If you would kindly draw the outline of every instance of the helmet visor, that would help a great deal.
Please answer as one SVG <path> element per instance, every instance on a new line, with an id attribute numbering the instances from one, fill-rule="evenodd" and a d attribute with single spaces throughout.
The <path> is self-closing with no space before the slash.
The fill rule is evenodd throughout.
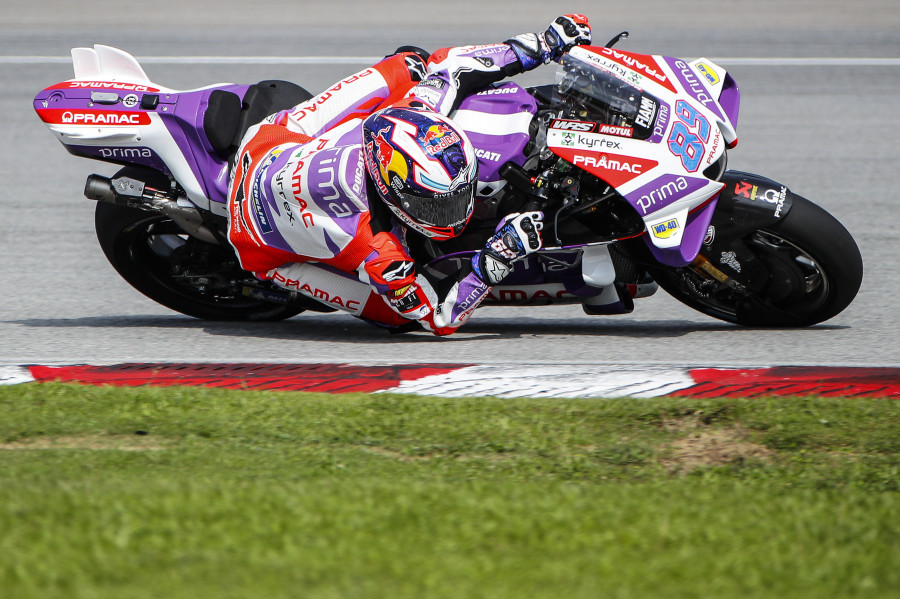
<path id="1" fill-rule="evenodd" d="M 399 194 L 401 209 L 414 220 L 419 223 L 434 227 L 458 227 L 466 223 L 473 208 L 475 187 L 474 181 L 464 185 L 453 191 L 431 197 L 423 197 L 401 192 Z"/>

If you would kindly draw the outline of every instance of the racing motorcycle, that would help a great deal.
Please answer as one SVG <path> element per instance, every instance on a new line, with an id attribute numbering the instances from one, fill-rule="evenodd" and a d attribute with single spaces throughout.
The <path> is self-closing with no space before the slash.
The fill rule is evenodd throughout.
<path id="1" fill-rule="evenodd" d="M 451 117 L 464 129 L 477 149 L 480 177 L 474 216 L 463 236 L 441 243 L 410 235 L 410 254 L 436 278 L 453 276 L 492 233 L 501 217 L 513 211 L 540 210 L 544 212 L 544 249 L 516 263 L 511 275 L 488 295 L 484 305 L 539 305 L 580 303 L 587 314 L 624 314 L 632 311 L 635 299 L 651 296 L 660 287 L 686 305 L 717 319 L 748 326 L 809 326 L 834 317 L 852 302 L 862 282 L 862 259 L 852 236 L 832 215 L 780 183 L 759 175 L 726 169 L 728 151 L 736 147 L 740 92 L 729 72 L 707 59 L 687 60 L 615 49 L 624 32 L 605 46 L 577 46 L 562 58 L 554 83 L 525 89 L 513 82 L 496 83 L 465 98 Z M 88 176 L 85 197 L 96 201 L 95 228 L 101 248 L 116 271 L 137 290 L 168 308 L 197 318 L 220 320 L 280 320 L 307 310 L 330 311 L 345 307 L 340 297 L 323 290 L 289 291 L 241 270 L 226 237 L 226 196 L 231 162 L 245 131 L 269 115 L 308 100 L 313 94 L 291 82 L 270 80 L 248 85 L 222 84 L 180 92 L 151 82 L 136 59 L 120 49 L 100 45 L 72 50 L 75 78 L 44 89 L 33 100 L 38 115 L 71 154 L 122 165 L 114 177 Z M 420 48 L 398 48 L 428 56 Z"/>

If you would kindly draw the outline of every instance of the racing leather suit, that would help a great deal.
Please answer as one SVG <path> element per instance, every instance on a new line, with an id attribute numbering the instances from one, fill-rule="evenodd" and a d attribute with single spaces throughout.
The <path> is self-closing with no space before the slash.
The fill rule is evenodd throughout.
<path id="1" fill-rule="evenodd" d="M 491 289 L 469 266 L 459 273 L 456 283 L 440 294 L 418 269 L 407 251 L 406 230 L 388 213 L 366 173 L 362 145 L 362 121 L 373 112 L 392 105 L 423 106 L 447 116 L 469 92 L 545 62 L 528 47 L 529 33 L 504 43 L 440 49 L 426 62 L 413 53 L 396 54 L 341 81 L 306 102 L 270 116 L 247 131 L 238 152 L 230 186 L 228 238 L 236 250 L 241 266 L 259 277 L 375 323 L 396 328 L 415 320 L 437 335 L 450 334 L 465 322 Z"/>

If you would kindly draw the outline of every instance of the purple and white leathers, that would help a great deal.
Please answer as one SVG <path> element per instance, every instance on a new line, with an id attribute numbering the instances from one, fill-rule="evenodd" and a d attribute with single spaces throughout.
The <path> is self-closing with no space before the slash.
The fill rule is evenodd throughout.
<path id="1" fill-rule="evenodd" d="M 557 57 L 574 43 L 590 41 L 587 21 L 575 26 L 569 17 L 560 17 L 540 36 L 539 61 L 524 60 L 517 38 L 501 44 L 444 49 L 425 65 L 424 78 L 404 61 L 391 58 L 342 82 L 340 89 L 331 89 L 250 129 L 241 144 L 229 194 L 229 239 L 237 253 L 242 267 L 265 279 L 316 297 L 313 288 L 303 288 L 308 277 L 358 280 L 360 298 L 371 288 L 384 298 L 355 300 L 354 315 L 391 325 L 377 308 L 385 302 L 402 318 L 417 321 L 436 334 L 450 334 L 464 322 L 516 260 L 540 248 L 540 212 L 506 227 L 501 238 L 491 238 L 476 258 L 456 274 L 457 283 L 440 293 L 415 266 L 404 230 L 397 230 L 396 224 L 440 242 L 459 236 L 471 218 L 478 179 L 476 151 L 464 130 L 445 115 L 474 90 Z M 364 117 L 373 92 L 390 98 L 398 84 L 415 83 L 404 99 Z M 396 221 L 390 224 L 379 218 L 379 200 L 387 206 Z M 371 184 L 360 184 L 359 175 L 363 168 Z M 503 256 L 496 249 L 505 242 L 509 249 Z M 296 226 L 307 214 L 312 225 Z M 576 33 L 572 39 L 565 36 L 566 27 Z"/>
<path id="2" fill-rule="evenodd" d="M 398 54 L 337 83 L 315 96 L 290 83 L 222 84 L 183 92 L 151 82 L 134 57 L 106 46 L 73 50 L 76 78 L 47 88 L 34 99 L 36 112 L 71 153 L 125 166 L 113 179 L 91 174 L 84 193 L 97 203 L 96 231 L 102 248 L 119 273 L 145 295 L 173 309 L 199 318 L 271 320 L 290 317 L 304 310 L 342 310 L 399 331 L 416 322 L 439 334 L 453 332 L 480 305 L 581 304 L 587 314 L 624 314 L 660 286 L 683 303 L 713 317 L 744 325 L 807 326 L 834 317 L 854 299 L 862 278 L 862 261 L 853 238 L 831 215 L 776 181 L 750 173 L 725 170 L 727 151 L 735 147 L 740 94 L 733 78 L 716 63 L 628 52 L 610 47 L 584 46 L 586 22 L 574 15 L 557 20 L 545 33 L 517 36 L 504 43 L 437 50 L 427 62 L 414 53 Z M 560 62 L 556 84 L 527 88 L 500 79 L 555 59 Z M 409 115 L 382 113 L 387 121 L 371 127 L 369 170 L 362 123 L 375 112 L 392 107 L 432 116 L 421 129 Z M 410 182 L 453 202 L 429 204 L 414 216 L 398 209 L 413 209 Z M 414 140 L 419 159 L 400 162 L 376 141 L 381 132 L 387 143 Z M 447 229 L 429 238 L 409 232 L 420 219 L 428 225 Z M 385 163 L 381 191 L 370 174 Z M 395 213 L 380 198 L 396 198 Z M 237 248 L 237 262 L 225 235 Z"/>

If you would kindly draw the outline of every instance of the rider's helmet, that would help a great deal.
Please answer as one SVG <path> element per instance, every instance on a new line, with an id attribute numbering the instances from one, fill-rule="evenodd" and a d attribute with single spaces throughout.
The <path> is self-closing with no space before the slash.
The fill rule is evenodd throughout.
<path id="1" fill-rule="evenodd" d="M 477 177 L 477 161 L 472 144 L 463 131 L 445 117 L 429 110 L 393 107 L 372 114 L 363 123 L 363 141 L 366 167 L 381 198 L 395 215 L 406 225 L 422 234 L 437 240 L 449 239 L 460 234 L 472 215 Z"/>

